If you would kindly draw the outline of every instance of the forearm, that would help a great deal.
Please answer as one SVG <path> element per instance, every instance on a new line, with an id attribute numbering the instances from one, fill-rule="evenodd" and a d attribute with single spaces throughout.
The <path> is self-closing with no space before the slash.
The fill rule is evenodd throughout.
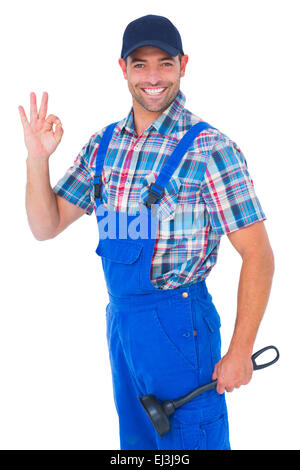
<path id="1" fill-rule="evenodd" d="M 252 354 L 255 338 L 269 299 L 274 271 L 274 262 L 272 250 L 267 250 L 262 253 L 249 253 L 244 255 L 240 276 L 237 299 L 237 316 L 234 331 L 228 352 L 236 352 L 240 354 L 250 355 Z"/>
<path id="2" fill-rule="evenodd" d="M 26 161 L 27 171 L 26 200 L 26 208 L 29 225 L 32 232 L 38 240 L 43 240 L 51 238 L 59 222 L 59 213 L 55 195 L 50 184 L 49 167 L 48 159 L 34 159 L 28 156 Z"/>

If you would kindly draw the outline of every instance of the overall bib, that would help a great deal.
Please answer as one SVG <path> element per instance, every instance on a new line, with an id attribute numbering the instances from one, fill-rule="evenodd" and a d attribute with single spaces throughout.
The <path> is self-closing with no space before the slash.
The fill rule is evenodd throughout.
<path id="1" fill-rule="evenodd" d="M 96 252 L 101 258 L 109 299 L 106 309 L 106 331 L 112 374 L 114 399 L 119 419 L 120 448 L 124 450 L 141 449 L 165 449 L 172 450 L 191 449 L 230 450 L 227 411 L 224 394 L 220 395 L 214 390 L 208 391 L 176 410 L 170 418 L 171 430 L 162 437 L 158 435 L 137 397 L 151 393 L 161 400 L 174 399 L 211 380 L 214 366 L 221 358 L 220 319 L 204 280 L 175 289 L 157 289 L 151 282 L 151 263 L 156 239 L 158 220 L 156 209 L 165 187 L 194 138 L 203 130 L 212 126 L 202 121 L 193 126 L 183 137 L 163 166 L 155 182 L 150 185 L 147 201 L 135 215 L 104 206 L 101 196 L 102 170 L 106 153 L 116 123 L 109 125 L 99 142 L 94 183 L 96 214 L 99 232 L 99 242 Z"/>

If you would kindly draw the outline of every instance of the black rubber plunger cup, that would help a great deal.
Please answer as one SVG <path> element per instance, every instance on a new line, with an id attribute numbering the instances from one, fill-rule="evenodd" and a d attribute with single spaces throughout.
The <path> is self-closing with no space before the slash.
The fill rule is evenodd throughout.
<path id="1" fill-rule="evenodd" d="M 169 416 L 173 414 L 175 410 L 199 395 L 207 391 L 214 389 L 217 385 L 217 380 L 215 380 L 199 387 L 198 387 L 186 395 L 177 399 L 162 401 L 158 400 L 152 393 L 138 398 L 158 434 L 161 438 L 165 434 L 170 431 L 171 426 L 170 425 Z M 267 346 L 252 355 L 253 370 L 257 370 L 265 368 L 275 363 L 279 358 L 279 350 L 274 346 Z M 273 349 L 276 353 L 276 357 L 269 362 L 257 365 L 256 358 L 269 349 Z"/>

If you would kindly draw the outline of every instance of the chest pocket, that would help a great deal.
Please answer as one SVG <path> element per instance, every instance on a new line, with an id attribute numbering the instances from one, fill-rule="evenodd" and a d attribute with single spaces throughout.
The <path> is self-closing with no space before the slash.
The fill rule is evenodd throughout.
<path id="1" fill-rule="evenodd" d="M 175 218 L 178 195 L 182 183 L 179 177 L 176 176 L 171 178 L 165 188 L 164 194 L 162 198 L 157 202 L 158 209 L 157 213 L 159 220 L 166 222 Z M 153 173 L 148 173 L 150 174 L 146 175 L 142 182 L 142 186 L 140 194 L 140 199 L 139 203 L 143 205 L 146 201 L 148 196 L 149 187 L 152 182 L 155 182 L 157 175 Z"/>

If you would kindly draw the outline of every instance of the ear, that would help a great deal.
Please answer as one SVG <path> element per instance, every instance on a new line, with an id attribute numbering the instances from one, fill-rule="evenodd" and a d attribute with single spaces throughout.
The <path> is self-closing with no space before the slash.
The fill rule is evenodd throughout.
<path id="1" fill-rule="evenodd" d="M 125 60 L 123 58 L 119 58 L 119 61 L 118 61 L 123 73 L 124 78 L 127 80 L 127 76 L 126 65 Z"/>
<path id="2" fill-rule="evenodd" d="M 183 77 L 185 74 L 185 69 L 189 58 L 188 55 L 183 55 L 181 59 L 180 76 L 181 77 Z"/>

